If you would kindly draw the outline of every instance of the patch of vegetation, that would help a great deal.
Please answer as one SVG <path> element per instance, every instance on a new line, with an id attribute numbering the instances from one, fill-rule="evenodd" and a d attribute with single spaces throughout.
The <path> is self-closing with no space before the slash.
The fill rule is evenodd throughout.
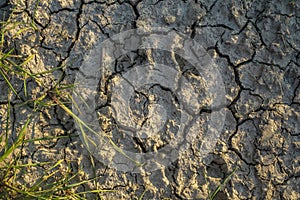
<path id="1" fill-rule="evenodd" d="M 72 116 L 67 107 L 71 103 L 70 92 L 74 85 L 62 83 L 62 78 L 60 79 L 50 87 L 46 87 L 43 83 L 43 77 L 49 76 L 57 70 L 63 70 L 63 66 L 46 71 L 35 73 L 30 72 L 26 67 L 31 60 L 35 58 L 35 53 L 28 56 L 19 55 L 15 49 L 9 47 L 8 41 L 12 42 L 17 36 L 31 32 L 39 31 L 33 19 L 29 22 L 25 22 L 13 21 L 10 16 L 5 22 L 1 22 L 0 39 L 0 80 L 6 84 L 7 88 L 7 95 L 1 104 L 6 111 L 5 115 L 1 116 L 5 120 L 4 127 L 0 127 L 0 199 L 86 199 L 86 195 L 95 194 L 100 198 L 102 192 L 113 192 L 113 190 L 103 190 L 96 188 L 92 190 L 83 191 L 77 189 L 81 186 L 88 183 L 96 183 L 95 180 L 99 177 L 85 180 L 79 179 L 79 174 L 82 173 L 82 168 L 75 173 L 71 167 L 71 161 L 67 161 L 62 158 L 54 163 L 49 160 L 49 162 L 26 162 L 26 159 L 22 159 L 22 148 L 30 143 L 64 138 L 77 137 L 76 135 L 67 135 L 42 137 L 38 138 L 34 136 L 30 138 L 30 128 L 34 124 L 33 117 L 52 107 L 59 106 Z M 24 123 L 16 124 L 12 118 L 12 110 L 16 111 L 15 115 L 21 115 L 20 111 L 25 107 L 30 110 L 30 114 L 27 118 Z M 43 89 L 41 93 L 35 98 L 31 98 L 28 89 L 28 79 Z M 44 170 L 29 184 L 23 181 L 24 177 L 29 173 L 33 173 L 38 167 Z M 21 91 L 17 87 L 16 82 L 23 82 Z M 16 12 L 12 9 L 11 17 Z M 63 173 L 61 167 L 63 163 L 64 167 Z M 92 157 L 90 157 L 92 164 L 93 162 Z M 14 35 L 10 34 L 14 31 Z"/>

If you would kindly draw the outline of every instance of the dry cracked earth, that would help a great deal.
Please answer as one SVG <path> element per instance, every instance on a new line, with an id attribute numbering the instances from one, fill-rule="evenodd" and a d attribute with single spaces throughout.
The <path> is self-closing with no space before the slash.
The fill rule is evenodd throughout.
<path id="1" fill-rule="evenodd" d="M 23 82 L 16 78 L 12 80 L 21 98 L 11 95 L 11 113 L 8 112 L 7 85 L 0 77 L 0 134 L 5 128 L 6 115 L 11 114 L 11 142 L 15 140 L 17 131 L 31 113 L 33 105 L 21 105 L 22 101 L 39 97 L 45 88 L 49 88 L 61 77 L 60 83 L 73 83 L 86 54 L 98 43 L 124 31 L 136 28 L 151 29 L 151 27 L 165 27 L 185 34 L 202 45 L 217 65 L 225 85 L 226 99 L 224 107 L 226 114 L 225 122 L 215 147 L 207 156 L 201 157 L 199 148 L 201 137 L 193 142 L 175 161 L 154 171 L 140 173 L 122 172 L 107 166 L 100 160 L 91 161 L 91 157 L 79 137 L 72 118 L 58 106 L 49 107 L 34 116 L 27 139 L 54 136 L 68 136 L 49 140 L 27 143 L 19 149 L 21 163 L 49 162 L 54 163 L 63 158 L 58 171 L 52 179 L 59 179 L 70 167 L 73 172 L 80 172 L 74 182 L 96 177 L 95 181 L 80 185 L 76 191 L 85 191 L 95 189 L 112 189 L 116 191 L 102 194 L 103 199 L 137 199 L 144 193 L 143 199 L 207 199 L 210 193 L 236 168 L 230 180 L 214 199 L 300 199 L 300 4 L 299 0 L 250 1 L 228 0 L 197 0 L 191 1 L 185 0 L 43 0 L 11 0 L 0 2 L 0 16 L 6 18 L 11 8 L 15 9 L 10 20 L 29 22 L 33 20 L 37 28 L 7 39 L 7 46 L 14 47 L 16 52 L 22 55 L 36 55 L 26 66 L 33 74 L 65 65 L 64 70 L 60 69 L 41 79 L 43 87 L 34 80 L 28 79 L 27 88 L 30 95 L 25 97 Z M 176 122 L 180 112 L 174 100 L 174 94 L 158 84 L 147 91 L 140 91 L 132 101 L 132 110 L 137 122 L 151 111 L 140 108 L 150 106 L 150 99 L 159 99 L 168 110 L 167 116 Z M 112 73 L 121 75 L 131 67 L 138 65 L 165 59 L 165 63 L 172 63 L 170 53 L 153 50 L 147 51 L 133 51 L 117 60 Z M 120 136 L 114 140 L 132 151 L 145 152 L 157 150 L 172 138 L 153 137 L 148 140 Z M 99 121 L 102 128 L 111 134 L 118 128 L 111 119 L 109 103 L 109 85 L 107 91 L 102 92 L 98 100 Z M 48 165 L 32 167 L 25 173 L 20 173 L 17 180 L 30 187 Z M 183 59 L 175 58 L 188 80 L 197 82 L 196 74 Z M 206 110 L 198 113 L 204 121 L 214 110 Z M 177 132 L 176 125 L 169 125 L 165 132 Z M 107 76 L 105 82 L 113 83 L 113 76 Z M 21 23 L 10 34 L 23 28 Z M 88 199 L 96 199 L 91 193 Z M 194 130 L 199 133 L 205 129 Z"/>

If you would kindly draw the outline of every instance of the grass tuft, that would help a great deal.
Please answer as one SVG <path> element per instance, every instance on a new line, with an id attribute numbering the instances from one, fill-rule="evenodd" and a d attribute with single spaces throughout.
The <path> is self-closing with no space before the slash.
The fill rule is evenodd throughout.
<path id="1" fill-rule="evenodd" d="M 38 26 L 35 22 L 36 13 L 41 1 L 37 0 L 34 7 L 33 16 L 29 22 L 17 21 L 13 21 L 14 12 L 18 13 L 17 8 L 13 9 L 12 13 L 6 22 L 0 22 L 0 79 L 7 87 L 7 99 L 0 103 L 6 108 L 5 119 L 3 123 L 4 130 L 2 134 L 2 123 L 0 127 L 0 199 L 87 199 L 87 196 L 93 194 L 100 198 L 102 192 L 114 192 L 114 190 L 103 190 L 98 188 L 97 183 L 96 169 L 93 176 L 96 178 L 84 179 L 80 176 L 79 169 L 76 173 L 71 166 L 71 161 L 64 159 L 44 161 L 28 161 L 21 156 L 25 146 L 32 145 L 39 141 L 47 141 L 63 139 L 68 139 L 79 136 L 74 134 L 58 135 L 50 135 L 46 137 L 38 137 L 29 133 L 33 130 L 35 122 L 33 118 L 48 109 L 54 109 L 58 106 L 62 108 L 66 113 L 71 115 L 74 119 L 78 120 L 74 114 L 70 111 L 66 105 L 72 101 L 70 93 L 74 85 L 64 83 L 62 77 L 50 87 L 43 84 L 45 76 L 51 76 L 58 71 L 64 71 L 64 66 L 57 67 L 44 71 L 36 73 L 32 73 L 28 67 L 35 58 L 36 54 L 24 55 L 18 55 L 14 48 L 7 47 L 18 37 L 29 32 L 39 32 Z M 41 94 L 36 98 L 31 97 L 27 84 L 29 79 L 41 88 Z M 15 121 L 15 118 L 10 117 L 14 115 L 22 115 L 18 112 L 23 108 L 30 109 L 30 116 L 21 123 Z M 23 180 L 28 172 L 38 172 L 37 177 L 32 177 L 32 182 L 29 183 Z M 22 91 L 25 93 L 20 93 L 18 84 L 21 80 L 23 86 Z M 10 137 L 16 133 L 16 138 L 14 142 L 10 143 Z M 85 188 L 88 184 L 90 188 L 83 192 L 81 188 Z M 81 123 L 83 128 L 87 128 L 87 124 Z M 94 168 L 95 166 L 91 155 L 91 161 Z M 12 109 L 15 113 L 10 113 Z"/>
<path id="2" fill-rule="evenodd" d="M 235 172 L 236 172 L 237 168 L 235 168 L 221 183 L 212 193 L 209 197 L 209 200 L 213 200 L 217 195 L 225 186 L 230 179 L 231 179 Z"/>

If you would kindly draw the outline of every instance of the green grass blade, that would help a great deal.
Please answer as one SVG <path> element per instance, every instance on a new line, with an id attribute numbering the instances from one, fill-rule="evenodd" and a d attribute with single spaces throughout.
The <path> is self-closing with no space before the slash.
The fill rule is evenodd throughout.
<path id="1" fill-rule="evenodd" d="M 148 190 L 147 187 L 143 192 L 139 198 L 139 200 L 143 200 L 143 198 L 145 194 Z"/>
<path id="2" fill-rule="evenodd" d="M 23 80 L 23 82 L 24 94 L 27 99 L 27 91 L 26 78 Z"/>
<path id="3" fill-rule="evenodd" d="M 70 138 L 77 137 L 79 136 L 75 134 L 71 134 L 69 135 L 55 136 L 43 137 L 39 138 L 29 139 L 23 141 L 24 143 L 28 143 L 38 141 L 52 140 L 55 139 Z"/>
<path id="4" fill-rule="evenodd" d="M 77 195 L 86 194 L 95 193 L 110 192 L 115 192 L 115 190 L 104 190 L 98 189 L 100 190 L 91 190 L 82 192 L 76 193 Z"/>
<path id="5" fill-rule="evenodd" d="M 216 196 L 222 189 L 231 178 L 236 171 L 237 169 L 236 167 L 223 181 L 214 191 L 210 197 L 208 198 L 211 200 L 213 200 Z"/>
<path id="6" fill-rule="evenodd" d="M 4 153 L 0 158 L 0 163 L 4 161 L 21 143 L 22 145 L 22 142 L 24 138 L 27 131 L 27 128 L 29 124 L 31 119 L 29 118 L 28 118 L 25 124 L 22 128 L 19 134 L 16 142 L 6 151 Z"/>
<path id="7" fill-rule="evenodd" d="M 9 131 L 10 119 L 11 109 L 10 111 L 11 107 L 11 104 L 10 99 L 8 94 L 8 98 L 7 111 L 6 123 L 5 134 L 5 150 L 3 151 L 7 151 L 8 147 L 8 139 Z"/>
<path id="8" fill-rule="evenodd" d="M 64 190 L 67 189 L 68 189 L 80 186 L 81 185 L 92 181 L 93 180 L 95 179 L 89 179 L 91 180 L 86 180 L 76 183 L 68 185 L 63 188 Z"/>
<path id="9" fill-rule="evenodd" d="M 11 50 L 3 55 L 2 56 L 0 59 L 0 61 L 3 61 L 4 60 L 11 55 L 11 54 L 14 50 L 15 49 L 11 49 Z"/>
<path id="10" fill-rule="evenodd" d="M 0 74 L 4 79 L 5 81 L 11 89 L 15 95 L 19 98 L 20 98 L 20 97 L 10 82 L 2 70 L 1 68 L 0 70 Z"/>
<path id="11" fill-rule="evenodd" d="M 25 61 L 20 64 L 19 67 L 21 67 L 29 63 L 36 55 L 37 54 L 33 54 L 29 56 L 28 56 Z"/>
<path id="12" fill-rule="evenodd" d="M 34 76 L 42 75 L 47 74 L 49 74 L 55 71 L 63 68 L 63 66 L 59 67 L 53 68 L 52 69 L 40 72 L 32 74 Z"/>
<path id="13" fill-rule="evenodd" d="M 52 163 L 50 162 L 39 162 L 37 163 L 25 164 L 15 165 L 11 166 L 11 168 L 15 168 L 19 169 L 27 167 L 27 168 L 30 167 L 35 167 L 39 166 L 48 165 Z"/>
<path id="14" fill-rule="evenodd" d="M 12 37 L 15 38 L 24 32 L 26 32 L 28 30 L 33 29 L 30 27 L 27 27 L 23 28 L 17 31 L 15 35 Z"/>
<path id="15" fill-rule="evenodd" d="M 53 97 L 52 97 L 55 102 L 64 110 L 78 123 L 81 128 L 81 130 L 83 130 L 82 126 L 84 127 L 93 133 L 93 134 L 98 135 L 100 134 L 96 132 L 91 128 L 77 116 L 68 108 L 60 101 L 57 98 Z M 137 167 L 140 167 L 144 164 L 135 160 L 130 157 L 119 147 L 111 140 L 110 136 L 106 135 L 105 136 L 105 137 L 108 141 L 113 147 L 114 149 L 120 153 L 125 157 L 131 161 L 134 162 Z M 85 137 L 84 131 L 83 133 L 83 137 Z"/>

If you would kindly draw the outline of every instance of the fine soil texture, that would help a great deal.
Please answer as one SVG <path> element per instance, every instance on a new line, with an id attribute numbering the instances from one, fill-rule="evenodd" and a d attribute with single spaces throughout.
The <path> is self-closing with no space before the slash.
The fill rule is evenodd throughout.
<path id="1" fill-rule="evenodd" d="M 0 0 L 0 11 L 0 199 L 220 199 L 280 199 L 295 200 L 300 199 L 300 0 L 87 0 Z M 136 46 L 142 43 L 149 46 Z"/>

